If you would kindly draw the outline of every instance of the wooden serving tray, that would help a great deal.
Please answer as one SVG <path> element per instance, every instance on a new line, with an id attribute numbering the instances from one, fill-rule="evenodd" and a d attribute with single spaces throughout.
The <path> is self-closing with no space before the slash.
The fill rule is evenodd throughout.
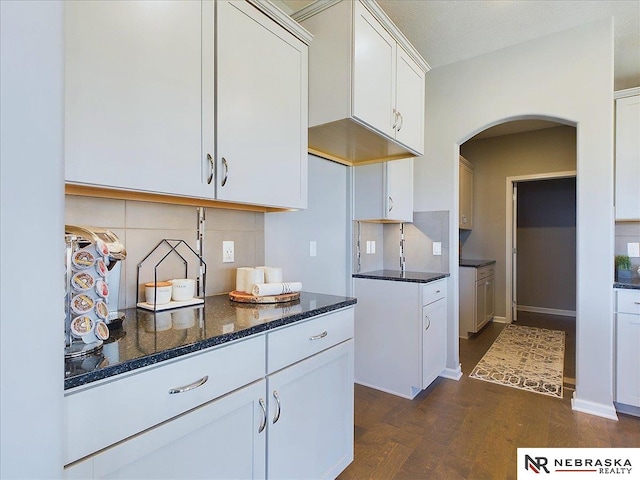
<path id="1" fill-rule="evenodd" d="M 265 303 L 280 303 L 293 301 L 299 299 L 301 293 L 299 292 L 269 296 L 254 296 L 251 294 L 245 292 L 233 291 L 229 293 L 230 299 L 235 302 L 260 304 Z"/>

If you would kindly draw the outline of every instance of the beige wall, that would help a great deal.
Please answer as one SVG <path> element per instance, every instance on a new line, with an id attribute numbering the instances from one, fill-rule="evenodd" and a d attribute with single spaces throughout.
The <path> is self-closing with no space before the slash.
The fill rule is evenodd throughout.
<path id="1" fill-rule="evenodd" d="M 460 153 L 474 165 L 474 228 L 464 241 L 462 252 L 462 258 L 496 259 L 496 316 L 505 317 L 506 293 L 506 177 L 576 170 L 576 128 L 561 125 L 555 128 L 469 141 L 461 145 Z"/>
<path id="2" fill-rule="evenodd" d="M 65 224 L 91 225 L 109 228 L 119 237 L 128 252 L 122 268 L 119 308 L 135 308 L 137 264 L 163 239 L 174 239 L 183 240 L 195 251 L 198 216 L 196 207 L 120 200 L 115 200 L 66 195 L 65 204 Z M 205 213 L 205 225 L 203 255 L 207 268 L 206 295 L 231 291 L 235 289 L 235 271 L 236 267 L 264 265 L 264 213 L 206 208 Z M 158 275 L 160 280 L 182 277 L 184 273 L 181 261 L 173 255 L 160 265 Z M 154 266 L 159 257 L 151 257 L 140 270 L 140 284 L 153 280 Z M 234 240 L 235 263 L 222 263 L 222 240 Z M 197 274 L 190 261 L 188 276 L 194 278 Z M 181 254 L 190 255 L 187 247 Z M 145 300 L 141 292 L 140 301 Z"/>

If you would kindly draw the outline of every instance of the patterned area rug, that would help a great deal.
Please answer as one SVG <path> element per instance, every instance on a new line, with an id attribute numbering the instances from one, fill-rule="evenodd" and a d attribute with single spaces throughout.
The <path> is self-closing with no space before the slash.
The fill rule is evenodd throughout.
<path id="1" fill-rule="evenodd" d="M 563 392 L 563 376 L 565 341 L 565 332 L 532 327 L 520 326 L 508 324 L 496 339 L 490 348 L 473 370 L 470 377 L 498 384 L 526 390 L 537 393 L 562 398 Z"/>

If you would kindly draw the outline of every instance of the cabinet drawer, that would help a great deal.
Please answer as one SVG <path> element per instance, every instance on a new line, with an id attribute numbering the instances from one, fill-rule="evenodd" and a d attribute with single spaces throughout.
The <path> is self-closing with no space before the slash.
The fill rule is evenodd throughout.
<path id="1" fill-rule="evenodd" d="M 332 313 L 274 331 L 267 334 L 267 373 L 276 371 L 353 337 L 354 327 L 354 317 L 353 308 Z"/>
<path id="2" fill-rule="evenodd" d="M 616 311 L 622 313 L 636 314 L 640 315 L 640 290 L 628 290 L 619 289 L 617 292 L 617 300 Z"/>
<path id="3" fill-rule="evenodd" d="M 66 436 L 67 440 L 64 461 L 65 465 L 175 416 L 263 377 L 265 373 L 265 337 L 261 335 L 247 340 L 221 347 L 171 362 L 162 362 L 155 368 L 132 374 L 125 378 L 117 377 L 117 381 L 106 383 L 80 391 L 68 393 L 64 398 Z M 173 389 L 183 389 L 180 393 L 169 393 Z M 197 387 L 206 375 L 207 380 Z"/>
<path id="4" fill-rule="evenodd" d="M 476 280 L 481 280 L 487 277 L 495 275 L 495 264 L 493 264 L 478 268 L 476 270 Z"/>
<path id="5" fill-rule="evenodd" d="M 427 305 L 442 298 L 446 297 L 447 290 L 446 287 L 446 280 L 441 280 L 439 281 L 431 282 L 423 285 L 422 290 L 422 306 Z"/>

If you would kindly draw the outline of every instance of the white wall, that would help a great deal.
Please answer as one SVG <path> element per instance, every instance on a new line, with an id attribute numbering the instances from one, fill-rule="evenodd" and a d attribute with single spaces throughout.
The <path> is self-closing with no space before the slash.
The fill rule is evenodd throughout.
<path id="1" fill-rule="evenodd" d="M 351 234 L 349 227 L 351 220 L 351 190 L 350 186 L 351 178 L 349 167 L 317 157 L 309 155 L 308 209 L 295 212 L 271 213 L 265 214 L 264 226 L 265 236 L 265 264 L 283 267 L 284 281 L 302 281 L 303 290 L 336 295 L 349 295 L 351 290 L 351 266 L 350 262 Z M 315 241 L 317 246 L 317 256 L 311 257 L 309 251 L 310 241 Z"/>
<path id="2" fill-rule="evenodd" d="M 62 2 L 53 1 L 4 1 L 0 2 L 1 37 L 0 136 L 0 266 L 0 479 L 26 478 L 43 479 L 59 478 L 62 474 L 64 309 L 63 298 L 63 204 L 63 30 Z"/>
<path id="3" fill-rule="evenodd" d="M 452 210 L 452 219 L 458 216 L 458 159 L 459 145 L 486 128 L 505 121 L 522 118 L 551 118 L 577 127 L 577 274 L 577 386 L 573 403 L 574 409 L 615 418 L 613 403 L 613 270 L 613 20 L 605 19 L 596 22 L 433 70 L 427 74 L 426 97 L 426 154 L 415 161 L 414 210 Z M 450 371 L 458 369 L 458 292 L 457 257 L 458 229 L 452 222 L 450 229 L 451 258 L 450 263 L 450 292 L 447 366 Z"/>

